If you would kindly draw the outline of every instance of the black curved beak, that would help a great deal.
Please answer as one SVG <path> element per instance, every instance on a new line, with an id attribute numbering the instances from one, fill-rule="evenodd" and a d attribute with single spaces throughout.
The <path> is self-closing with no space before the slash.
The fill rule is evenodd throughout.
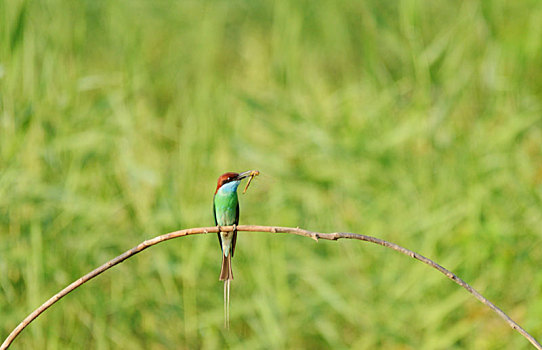
<path id="1" fill-rule="evenodd" d="M 236 180 L 241 180 L 250 176 L 254 176 L 255 174 L 259 174 L 259 171 L 255 170 L 251 170 L 240 173 L 237 177 Z"/>

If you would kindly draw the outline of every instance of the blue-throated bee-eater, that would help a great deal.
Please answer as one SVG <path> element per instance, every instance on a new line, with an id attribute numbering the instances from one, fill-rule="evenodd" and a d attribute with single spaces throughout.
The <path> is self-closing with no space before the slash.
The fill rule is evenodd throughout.
<path id="1" fill-rule="evenodd" d="M 214 195 L 213 204 L 213 212 L 216 226 L 228 226 L 232 225 L 237 226 L 239 222 L 239 204 L 237 190 L 242 179 L 249 177 L 249 181 L 245 187 L 245 191 L 253 177 L 259 175 L 258 171 L 253 170 L 241 173 L 229 172 L 223 174 L 218 178 L 217 187 Z M 234 254 L 237 236 L 237 231 L 235 230 L 228 232 L 218 232 L 218 237 L 222 252 L 222 265 L 219 279 L 224 282 L 224 294 L 225 324 L 227 329 L 229 325 L 229 300 L 230 282 L 233 278 L 231 260 Z"/>

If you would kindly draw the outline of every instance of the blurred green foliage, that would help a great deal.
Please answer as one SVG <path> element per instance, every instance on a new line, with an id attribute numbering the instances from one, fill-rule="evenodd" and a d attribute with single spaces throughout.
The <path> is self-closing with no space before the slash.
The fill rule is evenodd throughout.
<path id="1" fill-rule="evenodd" d="M 473 285 L 540 340 L 542 336 L 542 28 L 542 1 L 527 1 L 377 1 L 324 0 L 320 1 L 124 1 L 0 1 L 0 330 L 2 338 L 33 309 L 73 280 L 145 239 L 177 229 L 212 225 L 211 201 L 218 174 L 259 168 L 262 174 L 241 199 L 241 223 L 300 227 L 321 232 L 346 231 L 369 234 L 401 244 L 438 261 Z M 528 349 L 530 344 L 468 293 L 428 267 L 386 249 L 353 241 L 316 242 L 298 237 L 240 233 L 234 267 L 231 332 L 223 331 L 219 246 L 214 235 L 183 238 L 154 247 L 93 280 L 55 305 L 26 329 L 14 343 L 14 349 L 177 349 L 181 348 L 486 349 Z"/>

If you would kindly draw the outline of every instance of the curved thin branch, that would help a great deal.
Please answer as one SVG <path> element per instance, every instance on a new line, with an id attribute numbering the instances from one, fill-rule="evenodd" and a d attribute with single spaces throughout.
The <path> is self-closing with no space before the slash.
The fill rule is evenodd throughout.
<path id="1" fill-rule="evenodd" d="M 499 308 L 464 281 L 453 273 L 430 259 L 415 252 L 390 242 L 370 236 L 360 234 L 339 232 L 333 233 L 319 233 L 297 228 L 251 225 L 241 225 L 236 227 L 238 231 L 281 233 L 288 233 L 308 237 L 317 241 L 321 239 L 330 240 L 337 240 L 342 238 L 359 240 L 374 243 L 389 248 L 418 260 L 434 268 L 461 286 L 492 310 L 525 338 L 537 349 L 542 350 L 542 345 L 533 337 Z M 67 294 L 103 272 L 151 246 L 170 239 L 189 235 L 209 233 L 218 233 L 218 227 L 210 227 L 194 228 L 176 231 L 147 240 L 109 261 L 75 281 L 56 294 L 27 316 L 9 335 L 0 346 L 0 350 L 4 350 L 8 348 L 21 331 L 42 313 Z M 225 232 L 232 231 L 234 226 L 221 226 L 220 231 Z"/>

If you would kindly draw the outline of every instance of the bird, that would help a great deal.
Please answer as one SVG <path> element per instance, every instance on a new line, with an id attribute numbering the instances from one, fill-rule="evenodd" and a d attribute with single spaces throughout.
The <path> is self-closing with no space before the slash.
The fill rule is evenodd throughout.
<path id="1" fill-rule="evenodd" d="M 258 171 L 253 170 L 240 173 L 232 172 L 227 172 L 219 176 L 216 189 L 213 200 L 213 211 L 215 223 L 218 227 L 218 238 L 222 252 L 222 262 L 219 280 L 224 282 L 224 302 L 225 328 L 229 328 L 229 309 L 230 283 L 233 278 L 231 260 L 234 255 L 237 237 L 236 227 L 239 222 L 239 204 L 237 192 L 238 187 L 243 179 L 250 177 L 249 183 L 252 178 L 260 173 Z M 234 226 L 234 231 L 224 232 L 220 232 L 220 226 L 230 226 Z"/>

